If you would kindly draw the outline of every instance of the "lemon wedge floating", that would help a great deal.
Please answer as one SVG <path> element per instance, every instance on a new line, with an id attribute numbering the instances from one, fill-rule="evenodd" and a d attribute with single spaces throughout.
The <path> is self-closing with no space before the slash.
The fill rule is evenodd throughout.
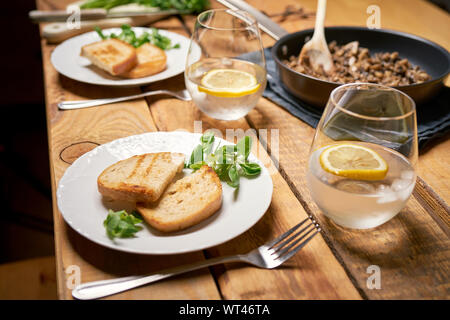
<path id="1" fill-rule="evenodd" d="M 324 170 L 335 175 L 352 179 L 361 180 L 379 180 L 384 179 L 388 170 L 388 166 L 385 160 L 376 152 L 370 148 L 354 144 L 339 144 L 326 148 L 321 154 L 319 160 L 321 165 Z"/>
<path id="2" fill-rule="evenodd" d="M 201 85 L 198 86 L 198 90 L 217 97 L 239 97 L 254 93 L 259 89 L 260 85 L 254 75 L 244 71 L 233 69 L 212 69 L 203 76 L 201 80 Z"/>

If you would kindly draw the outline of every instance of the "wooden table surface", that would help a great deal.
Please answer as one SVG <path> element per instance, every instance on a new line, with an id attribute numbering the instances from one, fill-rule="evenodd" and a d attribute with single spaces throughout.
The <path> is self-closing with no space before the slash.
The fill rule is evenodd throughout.
<path id="1" fill-rule="evenodd" d="M 373 230 L 351 231 L 338 228 L 322 215 L 310 196 L 304 180 L 306 158 L 315 130 L 263 97 L 257 105 L 244 119 L 228 122 L 213 120 L 199 111 L 193 103 L 160 97 L 155 97 L 79 110 L 59 111 L 56 104 L 63 100 L 98 98 L 126 95 L 159 88 L 174 89 L 185 87 L 182 75 L 141 88 L 107 88 L 80 83 L 59 75 L 50 63 L 50 55 L 55 46 L 42 41 L 49 147 L 53 196 L 54 228 L 57 268 L 58 292 L 60 299 L 71 299 L 70 283 L 74 265 L 80 268 L 82 282 L 111 278 L 137 273 L 147 273 L 165 268 L 218 256 L 246 252 L 286 230 L 309 215 L 313 215 L 323 227 L 323 232 L 317 236 L 284 267 L 273 270 L 264 270 L 241 264 L 227 264 L 197 271 L 109 297 L 107 299 L 429 299 L 450 297 L 450 272 L 449 209 L 446 203 L 450 202 L 450 141 L 448 137 L 434 143 L 419 158 L 419 180 L 415 190 L 405 209 L 391 221 Z M 65 223 L 56 205 L 55 193 L 59 180 L 72 162 L 84 153 L 99 145 L 122 137 L 147 132 L 183 129 L 193 131 L 195 120 L 202 120 L 202 129 L 215 128 L 225 133 L 225 129 L 267 129 L 270 133 L 255 138 L 254 150 L 267 167 L 273 168 L 277 163 L 279 170 L 271 170 L 274 190 L 271 206 L 262 219 L 252 228 L 237 238 L 207 250 L 171 256 L 159 256 L 127 254 L 102 247 L 82 237 Z M 429 3 L 419 0 L 382 1 L 378 0 L 333 0 L 328 3 L 326 25 L 365 25 L 368 17 L 366 10 L 369 5 L 376 4 L 381 8 L 381 23 L 383 28 L 400 30 L 422 36 L 450 49 L 450 18 L 448 14 Z M 291 32 L 313 27 L 315 17 L 303 18 L 291 16 L 284 20 L 275 14 L 283 12 L 287 5 L 301 6 L 308 12 L 315 12 L 316 0 L 280 0 L 276 1 L 248 0 L 250 4 L 268 13 L 287 30 Z M 189 37 L 195 20 L 193 16 L 167 18 L 152 25 L 158 28 L 163 28 Z M 368 269 L 372 265 L 379 265 L 381 272 L 381 289 L 371 289 L 367 287 Z M 43 10 L 62 9 L 71 1 L 37 0 L 38 8 Z M 279 146 L 272 145 L 271 129 L 278 129 Z M 264 33 L 263 38 L 264 46 L 271 46 L 275 41 Z M 217 2 L 211 1 L 213 7 L 221 7 Z"/>

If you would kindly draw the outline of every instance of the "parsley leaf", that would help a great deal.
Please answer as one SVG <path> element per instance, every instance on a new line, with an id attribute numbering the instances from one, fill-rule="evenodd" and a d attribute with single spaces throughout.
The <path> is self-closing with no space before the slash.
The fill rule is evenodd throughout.
<path id="1" fill-rule="evenodd" d="M 138 213 L 134 211 L 129 215 L 125 210 L 118 211 L 114 211 L 110 209 L 106 218 L 103 223 L 107 234 L 110 239 L 114 239 L 116 237 L 122 238 L 126 238 L 133 237 L 135 233 L 142 229 L 142 226 L 136 226 L 136 224 L 143 222 Z"/>
<path id="2" fill-rule="evenodd" d="M 138 38 L 130 25 L 125 24 L 121 26 L 121 33 L 119 34 L 112 33 L 106 36 L 97 25 L 94 29 L 102 40 L 105 40 L 111 38 L 118 39 L 126 42 L 137 48 L 147 42 L 152 44 L 158 47 L 163 50 L 168 50 L 178 48 L 181 46 L 178 44 L 173 45 L 171 39 L 165 36 L 161 35 L 157 29 L 152 27 L 152 33 L 143 32 Z"/>
<path id="3" fill-rule="evenodd" d="M 261 173 L 261 168 L 259 164 L 250 162 L 247 160 L 250 153 L 252 142 L 251 137 L 247 136 L 243 137 L 236 145 L 225 145 L 220 147 L 218 146 L 215 151 L 212 151 L 214 140 L 214 134 L 211 132 L 206 132 L 200 139 L 201 143 L 194 148 L 188 162 L 185 167 L 195 170 L 198 170 L 202 165 L 207 165 L 214 169 L 220 179 L 229 185 L 234 188 L 238 188 L 240 184 L 240 176 L 251 177 L 255 177 Z"/>

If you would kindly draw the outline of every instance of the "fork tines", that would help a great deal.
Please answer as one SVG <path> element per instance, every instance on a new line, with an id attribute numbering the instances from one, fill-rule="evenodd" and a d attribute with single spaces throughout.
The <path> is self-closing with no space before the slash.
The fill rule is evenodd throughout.
<path id="1" fill-rule="evenodd" d="M 272 255 L 276 255 L 276 259 L 282 260 L 283 262 L 290 258 L 308 243 L 315 235 L 321 231 L 320 225 L 310 216 L 302 221 L 286 232 L 271 242 L 267 244 Z M 309 220 L 310 224 L 306 224 Z M 300 229 L 304 225 L 304 227 Z"/>

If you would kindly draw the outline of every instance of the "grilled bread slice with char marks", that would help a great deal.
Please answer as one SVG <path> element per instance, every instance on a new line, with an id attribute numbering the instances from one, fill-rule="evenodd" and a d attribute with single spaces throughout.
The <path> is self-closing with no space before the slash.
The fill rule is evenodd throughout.
<path id="1" fill-rule="evenodd" d="M 147 223 L 159 231 L 166 232 L 176 231 L 184 229 L 194 225 L 206 219 L 214 214 L 222 206 L 222 186 L 219 178 L 213 169 L 205 165 L 195 172 L 175 182 L 168 187 L 158 202 L 151 204 L 147 203 L 137 203 L 136 209 L 142 216 Z"/>
<path id="2" fill-rule="evenodd" d="M 151 153 L 135 156 L 115 163 L 104 170 L 97 179 L 98 189 L 103 196 L 116 200 L 120 200 L 132 202 L 153 202 L 158 200 L 166 188 L 178 172 L 182 170 L 184 166 L 185 155 L 180 153 L 160 152 L 162 153 Z"/>
<path id="3" fill-rule="evenodd" d="M 124 41 L 117 39 L 106 39 L 83 46 L 81 50 L 81 56 L 83 56 L 90 60 L 95 66 L 106 71 L 112 75 L 115 76 L 122 74 L 130 70 L 136 66 L 138 60 L 137 59 L 136 49 L 131 45 Z"/>

